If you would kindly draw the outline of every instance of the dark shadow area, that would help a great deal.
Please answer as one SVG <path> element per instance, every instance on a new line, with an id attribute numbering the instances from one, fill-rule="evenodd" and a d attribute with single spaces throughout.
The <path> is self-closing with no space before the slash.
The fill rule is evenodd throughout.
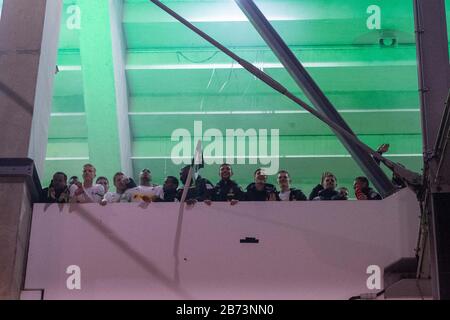
<path id="1" fill-rule="evenodd" d="M 0 91 L 7 96 L 18 105 L 28 113 L 32 116 L 33 112 L 34 106 L 28 102 L 2 82 L 0 82 Z"/>
<path id="2" fill-rule="evenodd" d="M 102 234 L 135 262 L 155 277 L 168 288 L 180 296 L 180 298 L 187 299 L 192 299 L 187 292 L 182 289 L 177 282 L 166 276 L 163 271 L 159 270 L 152 262 L 140 253 L 135 250 L 124 240 L 111 229 L 104 225 L 94 217 L 85 209 L 81 205 L 71 204 L 69 208 L 69 212 L 73 212 L 76 211 L 79 215 L 82 218 Z"/>

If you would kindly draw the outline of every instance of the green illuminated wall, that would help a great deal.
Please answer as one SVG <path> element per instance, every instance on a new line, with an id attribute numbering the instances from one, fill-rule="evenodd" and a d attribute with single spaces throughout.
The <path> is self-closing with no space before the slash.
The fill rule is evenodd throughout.
<path id="1" fill-rule="evenodd" d="M 84 27 L 102 30 L 95 39 L 84 38 L 77 19 L 79 9 L 106 12 L 107 8 L 96 5 L 90 1 L 65 0 L 58 63 L 60 70 L 56 77 L 53 110 L 47 154 L 45 185 L 55 170 L 65 170 L 69 175 L 80 174 L 82 163 L 92 162 L 98 167 L 98 175 L 111 176 L 120 166 L 116 122 L 129 121 L 131 132 L 132 160 L 135 176 L 144 166 L 152 169 L 155 182 L 161 183 L 165 175 L 177 175 L 180 167 L 173 164 L 170 155 L 175 142 L 171 142 L 171 134 L 175 129 L 186 128 L 193 133 L 194 121 L 202 121 L 204 129 L 216 128 L 225 134 L 226 129 L 280 129 L 280 167 L 290 171 L 296 185 L 308 192 L 317 182 L 323 170 L 335 171 L 341 185 L 350 186 L 353 178 L 362 173 L 344 148 L 327 127 L 257 80 L 204 41 L 146 0 L 125 0 L 122 25 L 126 44 L 126 78 L 128 89 L 129 116 L 121 118 L 114 111 L 115 106 L 112 68 L 110 20 L 107 14 Z M 374 148 L 385 141 L 391 144 L 390 158 L 420 172 L 422 165 L 422 151 L 413 12 L 412 1 L 404 0 L 276 0 L 254 0 L 258 5 L 360 138 Z M 231 0 L 201 1 L 162 1 L 243 57 L 255 63 L 299 96 L 304 97 L 277 60 Z M 235 178 L 242 184 L 248 183 L 257 165 L 235 165 Z M 202 174 L 215 182 L 217 178 L 217 164 L 204 168 Z M 370 5 L 376 5 L 381 9 L 379 30 L 375 8 Z M 99 144 L 92 143 L 102 134 Z M 104 153 L 104 158 L 94 156 Z"/>

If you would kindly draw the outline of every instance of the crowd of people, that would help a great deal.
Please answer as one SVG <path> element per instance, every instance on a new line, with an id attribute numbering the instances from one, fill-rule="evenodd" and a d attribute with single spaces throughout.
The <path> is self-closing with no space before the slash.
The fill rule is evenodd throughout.
<path id="1" fill-rule="evenodd" d="M 172 202 L 181 201 L 183 193 L 191 166 L 185 166 L 180 170 L 179 179 L 174 176 L 167 176 L 162 186 L 153 184 L 151 171 L 147 168 L 143 169 L 139 175 L 139 186 L 133 179 L 118 171 L 113 177 L 112 182 L 116 191 L 111 190 L 109 181 L 107 177 L 101 176 L 96 178 L 96 168 L 91 164 L 84 164 L 82 173 L 83 183 L 76 176 L 72 176 L 69 180 L 64 172 L 56 172 L 48 188 L 43 189 L 42 201 L 46 203 L 99 203 L 103 205 L 116 202 Z M 287 201 L 328 200 L 349 200 L 349 190 L 344 187 L 337 188 L 337 177 L 332 172 L 324 172 L 318 185 L 313 188 L 308 197 L 302 191 L 291 186 L 291 177 L 287 170 L 280 170 L 277 175 L 278 190 L 273 184 L 268 183 L 263 169 L 257 169 L 254 173 L 254 181 L 244 189 L 232 179 L 233 171 L 230 164 L 224 163 L 219 167 L 219 175 L 220 179 L 215 185 L 208 180 L 196 174 L 192 180 L 186 193 L 185 201 L 190 204 L 200 201 L 209 205 L 214 201 L 228 201 L 232 206 L 241 201 Z M 357 200 L 381 200 L 382 198 L 375 190 L 371 188 L 366 177 L 361 176 L 355 178 L 353 183 L 354 195 Z M 401 178 L 394 174 L 392 178 L 392 182 L 397 189 L 407 187 Z M 389 144 L 382 144 L 377 151 L 381 155 L 389 149 Z"/>
<path id="2" fill-rule="evenodd" d="M 96 177 L 96 168 L 91 164 L 84 164 L 81 182 L 76 175 L 69 179 L 65 173 L 56 171 L 48 188 L 43 189 L 42 201 L 48 203 L 98 203 L 102 205 L 118 202 L 175 202 L 181 200 L 191 165 L 181 168 L 178 178 L 174 176 L 167 176 L 161 186 L 152 183 L 152 173 L 147 167 L 140 172 L 138 184 L 132 179 L 121 172 L 117 172 L 112 179 L 115 190 L 111 188 L 108 178 L 103 176 Z M 332 172 L 323 172 L 320 183 L 306 196 L 302 191 L 291 186 L 291 178 L 288 171 L 284 170 L 279 171 L 277 175 L 277 187 L 267 182 L 267 177 L 262 169 L 257 169 L 254 173 L 254 181 L 244 189 L 236 182 L 232 180 L 233 172 L 231 165 L 224 163 L 219 167 L 219 175 L 220 179 L 215 185 L 208 180 L 198 175 L 193 178 L 186 193 L 185 201 L 190 204 L 197 202 L 203 202 L 209 205 L 214 201 L 228 201 L 232 206 L 241 201 L 296 201 L 319 200 L 347 200 L 349 196 L 349 191 L 346 187 L 337 188 L 337 177 Z M 381 200 L 381 196 L 370 187 L 368 179 L 362 176 L 355 178 L 353 186 L 355 197 L 359 200 Z"/>

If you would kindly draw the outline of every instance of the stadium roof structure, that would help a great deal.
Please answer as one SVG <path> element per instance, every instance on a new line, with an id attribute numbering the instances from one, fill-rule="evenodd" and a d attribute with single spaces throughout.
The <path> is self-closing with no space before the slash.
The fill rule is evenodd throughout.
<path id="1" fill-rule="evenodd" d="M 97 166 L 97 174 L 110 176 L 121 169 L 136 176 L 142 168 L 151 167 L 154 182 L 161 183 L 166 175 L 177 175 L 181 165 L 174 163 L 174 147 L 180 142 L 171 137 L 177 129 L 185 129 L 191 133 L 193 150 L 197 133 L 193 128 L 200 123 L 203 136 L 210 128 L 222 133 L 224 152 L 210 152 L 218 164 L 206 165 L 201 174 L 215 181 L 219 162 L 226 161 L 225 150 L 227 130 L 267 130 L 269 143 L 271 130 L 279 129 L 279 168 L 288 169 L 295 185 L 307 191 L 317 184 L 323 171 L 333 171 L 336 175 L 340 186 L 351 187 L 353 178 L 364 174 L 332 131 L 324 124 L 286 98 L 266 86 L 228 57 L 147 0 L 126 0 L 118 7 L 82 0 L 65 0 L 61 24 L 57 74 L 55 78 L 54 95 L 46 161 L 44 184 L 49 182 L 52 172 L 62 170 L 71 175 L 80 175 L 82 163 L 91 162 Z M 373 148 L 387 142 L 392 146 L 386 157 L 420 173 L 423 163 L 413 5 L 412 1 L 362 0 L 337 1 L 333 0 L 260 0 L 255 2 L 341 115 L 360 139 Z M 195 25 L 274 78 L 300 98 L 309 101 L 237 5 L 232 0 L 162 1 Z M 252 162 L 248 145 L 241 164 L 234 165 L 235 178 L 243 185 L 251 181 L 253 171 L 262 164 Z"/>

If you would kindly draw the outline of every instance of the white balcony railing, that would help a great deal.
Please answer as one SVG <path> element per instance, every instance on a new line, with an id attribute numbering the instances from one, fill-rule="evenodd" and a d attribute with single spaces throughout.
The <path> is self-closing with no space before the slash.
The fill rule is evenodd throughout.
<path id="1" fill-rule="evenodd" d="M 95 204 L 72 205 L 36 204 L 34 209 L 25 289 L 34 291 L 24 291 L 22 297 L 27 299 L 41 294 L 34 294 L 41 289 L 44 299 L 303 299 L 347 299 L 351 296 L 378 291 L 367 287 L 367 268 L 374 265 L 383 268 L 400 258 L 414 256 L 419 220 L 419 208 L 414 196 L 409 190 L 404 190 L 382 201 L 276 202 L 257 203 L 244 201 L 232 207 L 227 203 L 214 203 L 210 206 L 200 203 L 184 211 L 183 220 L 179 220 L 179 203 L 113 204 L 105 207 Z M 259 239 L 259 243 L 240 243 L 246 237 Z M 81 288 L 73 289 L 78 278 Z M 76 265 L 80 272 L 69 268 Z"/>

